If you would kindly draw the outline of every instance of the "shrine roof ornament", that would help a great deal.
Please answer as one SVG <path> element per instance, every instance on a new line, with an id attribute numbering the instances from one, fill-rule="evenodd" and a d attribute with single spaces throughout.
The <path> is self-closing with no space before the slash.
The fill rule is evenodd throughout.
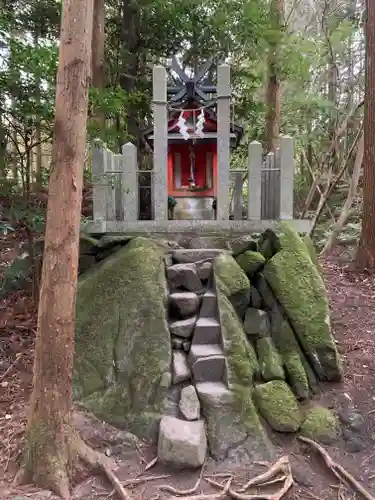
<path id="1" fill-rule="evenodd" d="M 206 81 L 202 82 L 202 80 L 214 63 L 213 58 L 210 58 L 201 66 L 193 77 L 189 77 L 178 62 L 175 56 L 173 56 L 171 63 L 168 69 L 174 71 L 178 76 L 180 80 L 175 86 L 167 88 L 167 94 L 172 95 L 171 102 L 175 105 L 181 104 L 186 100 L 191 101 L 195 101 L 203 103 L 209 102 L 211 98 L 209 94 L 216 93 L 216 86 Z"/>

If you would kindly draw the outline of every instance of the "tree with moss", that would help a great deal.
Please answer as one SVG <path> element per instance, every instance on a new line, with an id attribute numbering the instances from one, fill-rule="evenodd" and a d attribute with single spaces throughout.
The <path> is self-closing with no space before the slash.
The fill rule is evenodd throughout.
<path id="1" fill-rule="evenodd" d="M 52 173 L 50 178 L 42 278 L 39 304 L 34 366 L 33 389 L 22 465 L 17 478 L 18 482 L 34 482 L 39 486 L 53 491 L 66 500 L 70 499 L 70 477 L 78 457 L 82 457 L 92 465 L 100 463 L 97 454 L 89 449 L 75 434 L 71 425 L 72 399 L 72 381 L 79 238 L 88 100 L 88 91 L 91 68 L 91 46 L 93 15 L 93 0 L 65 0 L 63 4 L 60 40 L 59 66 L 57 75 L 55 119 L 52 158 Z"/>
<path id="2" fill-rule="evenodd" d="M 375 61 L 372 55 L 375 50 L 375 3 L 370 0 L 366 1 L 367 17 L 365 30 L 366 42 L 366 80 L 365 103 L 364 128 L 364 146 L 363 169 L 364 173 L 363 184 L 363 204 L 362 227 L 361 236 L 356 258 L 356 261 L 359 268 L 366 269 L 373 271 L 375 270 Z"/>

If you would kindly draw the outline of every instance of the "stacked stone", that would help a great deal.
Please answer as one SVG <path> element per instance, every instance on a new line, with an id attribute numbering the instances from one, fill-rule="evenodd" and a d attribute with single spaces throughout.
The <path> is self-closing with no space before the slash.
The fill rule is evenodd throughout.
<path id="1" fill-rule="evenodd" d="M 259 413 L 274 431 L 296 432 L 321 441 L 331 441 L 339 435 L 340 427 L 333 413 L 306 401 L 317 388 L 319 380 L 336 381 L 341 379 L 341 364 L 330 329 L 328 298 L 310 242 L 300 237 L 289 225 L 281 223 L 277 234 L 272 231 L 240 238 L 231 242 L 232 252 L 207 247 L 171 250 L 171 255 L 165 256 L 165 250 L 172 248 L 141 237 L 125 242 L 103 238 L 94 246 L 110 251 L 111 258 L 80 278 L 78 298 L 74 382 L 75 397 L 82 400 L 85 407 L 104 420 L 127 428 L 141 437 L 158 443 L 159 459 L 183 467 L 202 465 L 208 446 L 214 460 L 234 460 L 246 456 L 250 461 L 271 459 L 273 451 Z M 344 429 L 358 449 L 357 439 L 351 429 Z"/>
<path id="2" fill-rule="evenodd" d="M 180 384 L 191 380 L 191 372 L 188 361 L 188 355 L 190 351 L 193 334 L 198 319 L 203 295 L 207 288 L 208 281 L 212 271 L 212 264 L 211 259 L 194 262 L 190 262 L 174 263 L 171 255 L 166 255 L 166 272 L 169 289 L 169 308 L 168 315 L 172 349 L 173 361 L 172 380 L 174 384 Z"/>
<path id="3" fill-rule="evenodd" d="M 222 291 L 228 298 L 242 321 L 242 328 L 248 339 L 253 368 L 254 400 L 260 413 L 275 431 L 294 432 L 300 428 L 305 418 L 297 400 L 305 400 L 318 390 L 318 380 L 339 381 L 342 375 L 341 363 L 331 334 L 327 295 L 311 245 L 304 241 L 288 225 L 281 223 L 279 235 L 269 229 L 260 235 L 241 237 L 232 242 L 233 258 L 223 259 L 215 264 L 215 273 Z M 234 376 L 235 383 L 240 383 L 238 377 Z"/>
<path id="4" fill-rule="evenodd" d="M 158 456 L 163 462 L 175 465 L 197 467 L 202 465 L 206 457 L 207 443 L 204 422 L 201 418 L 201 406 L 194 383 L 191 364 L 189 357 L 195 328 L 200 315 L 202 303 L 202 297 L 208 288 L 212 272 L 212 257 L 194 262 L 188 262 L 192 259 L 183 253 L 179 255 L 180 262 L 176 262 L 170 254 L 165 257 L 169 299 L 168 318 L 172 349 L 172 383 L 167 396 L 167 414 L 160 423 L 158 448 Z"/>

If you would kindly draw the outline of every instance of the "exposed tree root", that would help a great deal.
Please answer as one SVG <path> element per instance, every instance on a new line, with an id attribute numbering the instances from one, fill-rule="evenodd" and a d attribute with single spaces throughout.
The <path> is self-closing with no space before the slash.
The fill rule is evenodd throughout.
<path id="1" fill-rule="evenodd" d="M 94 470 L 102 473 L 110 481 L 120 500 L 131 500 L 131 497 L 113 472 L 117 467 L 116 463 L 101 453 L 94 450 L 85 443 L 82 439 L 78 437 L 74 431 L 68 431 L 68 436 L 65 442 L 65 449 L 59 458 L 66 455 L 68 458 L 69 472 L 63 461 L 59 462 L 55 457 L 51 455 L 50 459 L 44 460 L 44 464 L 51 466 L 45 471 L 43 480 L 38 472 L 33 471 L 28 468 L 29 464 L 23 465 L 14 479 L 14 484 L 25 484 L 30 482 L 41 483 L 57 494 L 64 500 L 70 500 L 70 475 L 83 464 L 87 465 Z"/>
<path id="2" fill-rule="evenodd" d="M 177 497 L 181 500 L 225 500 L 228 496 L 236 500 L 281 500 L 283 497 L 293 485 L 293 479 L 289 459 L 286 455 L 279 460 L 265 473 L 259 475 L 246 483 L 242 488 L 235 490 L 230 487 L 233 480 L 233 475 L 228 479 L 224 485 L 212 479 L 208 476 L 204 476 L 205 481 L 211 485 L 222 490 L 221 492 L 214 494 L 200 494 L 191 496 Z M 246 494 L 246 490 L 250 487 L 262 487 L 269 486 L 279 482 L 283 482 L 282 487 L 275 493 L 268 493 Z M 181 493 L 185 494 L 190 493 L 194 493 L 199 486 L 202 473 L 194 488 L 182 492 L 169 487 L 163 487 L 163 491 L 168 491 L 177 495 Z M 274 477 L 278 474 L 282 474 L 280 477 Z"/>
<path id="3" fill-rule="evenodd" d="M 219 493 L 213 494 L 201 494 L 189 496 L 178 497 L 179 500 L 222 500 L 226 499 L 229 494 L 230 496 L 229 490 L 230 492 L 230 486 L 233 479 L 232 475 L 225 484 L 226 485 L 222 485 L 218 483 L 215 483 L 223 490 Z M 211 482 L 211 480 L 208 481 L 206 477 L 205 479 L 207 482 Z M 214 483 L 213 480 L 212 483 Z"/>
<path id="4" fill-rule="evenodd" d="M 165 475 L 154 476 L 144 477 L 140 477 L 133 479 L 129 479 L 122 483 L 123 487 L 133 488 L 136 487 L 141 484 L 152 481 L 169 478 L 171 476 L 168 474 L 163 474 Z"/>
<path id="5" fill-rule="evenodd" d="M 252 486 L 262 485 L 266 482 L 273 478 L 279 473 L 285 473 L 286 469 L 290 468 L 289 458 L 287 456 L 283 456 L 273 465 L 265 473 L 261 474 L 250 480 L 238 491 L 244 492 Z"/>
<path id="6" fill-rule="evenodd" d="M 192 488 L 185 490 L 179 490 L 175 488 L 168 485 L 160 485 L 159 489 L 166 492 L 172 493 L 179 496 L 190 495 L 196 492 L 200 484 L 202 479 L 205 466 L 205 464 L 204 463 L 201 469 L 201 472 L 195 484 Z"/>
<path id="7" fill-rule="evenodd" d="M 299 435 L 299 439 L 303 442 L 308 444 L 319 453 L 322 457 L 326 465 L 340 482 L 348 483 L 355 491 L 363 496 L 367 500 L 375 500 L 375 499 L 354 477 L 339 464 L 333 460 L 325 449 L 320 445 L 311 439 L 300 436 Z"/>

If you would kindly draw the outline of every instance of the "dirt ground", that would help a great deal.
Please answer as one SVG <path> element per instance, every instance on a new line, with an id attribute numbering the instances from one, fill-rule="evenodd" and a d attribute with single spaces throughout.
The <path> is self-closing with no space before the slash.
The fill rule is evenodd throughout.
<path id="1" fill-rule="evenodd" d="M 333 459 L 339 463 L 359 481 L 371 494 L 375 496 L 375 367 L 372 363 L 375 358 L 375 276 L 359 274 L 350 268 L 350 251 L 341 250 L 322 263 L 331 303 L 334 334 L 345 365 L 345 380 L 339 385 L 328 384 L 322 387 L 321 395 L 316 399 L 325 406 L 337 410 L 353 405 L 365 422 L 354 431 L 347 431 L 343 438 L 332 447 L 325 447 Z M 22 489 L 12 488 L 11 483 L 18 466 L 27 414 L 27 403 L 31 388 L 32 378 L 33 348 L 36 326 L 36 309 L 27 293 L 17 292 L 7 299 L 0 301 L 0 500 L 20 499 L 16 495 L 23 495 L 22 499 L 40 500 L 56 498 L 49 492 L 41 491 L 29 486 Z M 116 473 L 118 478 L 125 482 L 135 478 L 141 479 L 152 476 L 153 480 L 127 486 L 133 500 L 155 500 L 178 496 L 159 488 L 164 484 L 186 491 L 195 485 L 200 472 L 177 472 L 156 464 L 145 471 L 147 465 L 156 455 L 155 448 L 144 443 L 128 439 L 126 433 L 120 432 L 78 411 L 75 416 L 76 424 L 84 439 L 95 448 L 118 460 L 119 468 Z M 271 436 L 281 456 L 286 453 L 290 457 L 295 484 L 284 498 L 291 499 L 348 500 L 363 497 L 352 489 L 340 483 L 311 448 L 292 437 L 280 434 Z M 100 476 L 83 475 L 74 487 L 72 498 L 86 500 L 108 500 L 117 498 L 110 484 Z M 247 479 L 267 470 L 266 463 L 254 463 L 233 468 L 229 471 L 234 477 L 234 485 L 243 484 Z M 15 253 L 16 239 L 7 237 L 0 240 L 0 271 Z M 209 461 L 205 468 L 205 474 L 228 473 L 228 465 Z M 219 492 L 203 479 L 194 494 Z M 216 476 L 218 481 L 225 481 L 222 477 Z M 154 476 L 165 476 L 158 479 Z"/>

